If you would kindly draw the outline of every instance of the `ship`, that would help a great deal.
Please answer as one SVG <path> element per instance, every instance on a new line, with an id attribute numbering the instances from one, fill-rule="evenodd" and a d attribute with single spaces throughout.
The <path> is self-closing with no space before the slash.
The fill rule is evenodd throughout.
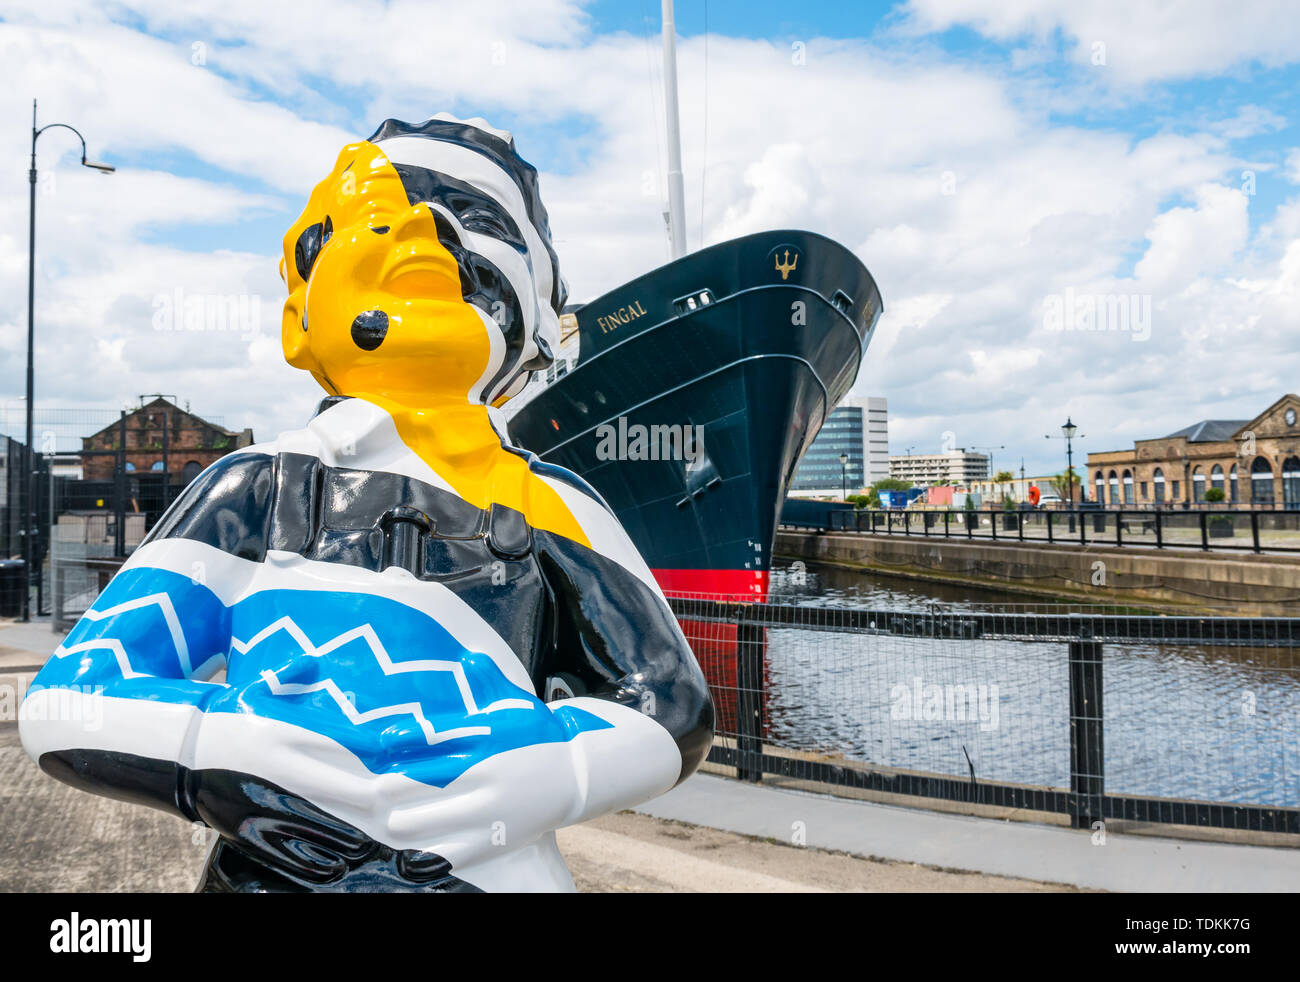
<path id="1" fill-rule="evenodd" d="M 880 291 L 866 267 L 848 248 L 808 230 L 761 231 L 683 255 L 580 306 L 566 308 L 554 363 L 504 406 L 511 441 L 581 476 L 606 500 L 667 594 L 761 600 L 767 596 L 775 534 L 781 506 L 798 462 L 833 409 L 852 387 L 882 309 Z"/>
<path id="2" fill-rule="evenodd" d="M 831 412 L 853 385 L 882 311 L 881 291 L 854 252 L 820 233 L 789 229 L 757 232 L 687 253 L 686 245 L 672 0 L 662 0 L 668 201 L 665 213 L 672 259 L 582 305 L 565 307 L 555 361 L 502 406 L 511 442 L 578 475 L 603 497 L 649 566 L 672 606 L 711 687 L 718 734 L 737 735 L 742 712 L 754 712 L 767 730 L 767 636 L 760 631 L 749 662 L 764 677 L 754 709 L 741 707 L 741 637 L 735 624 L 709 615 L 707 601 L 767 602 L 776 529 L 796 467 Z"/>

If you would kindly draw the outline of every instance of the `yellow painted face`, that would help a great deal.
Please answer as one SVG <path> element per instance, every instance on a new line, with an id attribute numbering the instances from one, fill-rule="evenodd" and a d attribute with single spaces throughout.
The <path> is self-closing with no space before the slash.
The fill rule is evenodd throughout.
<path id="1" fill-rule="evenodd" d="M 331 174 L 315 187 L 302 214 L 284 236 L 281 273 L 289 290 L 282 317 L 282 346 L 288 364 L 309 371 L 328 392 L 338 395 L 376 395 L 411 406 L 449 400 L 466 401 L 490 365 L 493 339 L 483 313 L 464 300 L 456 259 L 439 240 L 434 213 L 426 203 L 411 205 L 398 173 L 378 146 L 364 141 L 344 147 Z"/>

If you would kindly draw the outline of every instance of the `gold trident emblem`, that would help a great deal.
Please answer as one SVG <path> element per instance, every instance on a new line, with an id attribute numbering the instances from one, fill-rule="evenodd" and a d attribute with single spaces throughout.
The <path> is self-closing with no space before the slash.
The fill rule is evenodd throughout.
<path id="1" fill-rule="evenodd" d="M 794 257 L 794 262 L 790 261 L 789 249 L 787 248 L 779 259 L 774 256 L 775 266 L 775 270 L 781 273 L 781 277 L 783 281 L 787 279 L 790 272 L 796 269 L 799 256 L 797 252 Z"/>

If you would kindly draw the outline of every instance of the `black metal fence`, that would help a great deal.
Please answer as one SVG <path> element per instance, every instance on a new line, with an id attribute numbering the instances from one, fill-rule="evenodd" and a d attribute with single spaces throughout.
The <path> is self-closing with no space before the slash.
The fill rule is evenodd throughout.
<path id="1" fill-rule="evenodd" d="M 670 600 L 710 681 L 718 716 L 717 735 L 709 759 L 754 782 L 769 774 L 845 788 L 1067 815 L 1076 828 L 1111 819 L 1300 834 L 1300 618 L 1248 618 L 1135 616 L 1107 609 L 1019 605 L 987 612 L 955 612 L 941 608 L 903 611 L 796 604 L 772 597 L 766 604 L 698 595 L 671 595 Z"/>
<path id="2" fill-rule="evenodd" d="M 37 408 L 34 421 L 35 447 L 30 450 L 11 438 L 0 436 L 0 574 L 0 616 L 17 616 L 23 609 L 22 571 L 30 538 L 32 558 L 28 603 L 31 614 L 52 615 L 57 625 L 75 621 L 103 585 L 103 573 L 131 553 L 189 479 L 176 472 L 189 447 L 176 445 L 177 434 L 169 431 L 168 414 L 162 413 L 158 445 L 130 445 L 127 410 Z M 21 433 L 25 427 L 25 408 L 0 407 L 0 433 Z M 130 455 L 155 450 L 161 455 L 159 470 L 134 471 Z M 86 439 L 108 433 L 109 449 L 90 449 Z M 221 425 L 221 417 L 208 417 L 205 422 Z"/>
<path id="3" fill-rule="evenodd" d="M 1300 552 L 1300 510 L 1210 510 L 1185 511 L 1102 509 L 1062 510 L 824 510 L 821 514 L 795 519 L 783 517 L 784 526 L 825 531 L 950 538 L 987 541 L 1193 549 L 1205 551 Z"/>

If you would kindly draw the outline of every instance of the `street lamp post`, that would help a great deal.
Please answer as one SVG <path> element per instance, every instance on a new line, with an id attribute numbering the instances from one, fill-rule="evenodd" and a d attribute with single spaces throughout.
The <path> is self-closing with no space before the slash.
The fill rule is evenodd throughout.
<path id="1" fill-rule="evenodd" d="M 839 457 L 842 467 L 842 499 L 847 499 L 847 466 L 849 459 L 848 453 L 841 453 Z"/>
<path id="2" fill-rule="evenodd" d="M 1067 423 L 1062 425 L 1061 429 L 1067 444 L 1067 502 L 1069 507 L 1073 508 L 1073 476 L 1072 453 L 1072 441 L 1077 431 L 1077 426 L 1072 423 L 1071 417 L 1067 416 Z"/>
<path id="3" fill-rule="evenodd" d="M 1067 494 L 1066 505 L 1069 512 L 1069 531 L 1074 532 L 1075 526 L 1073 487 L 1072 440 L 1076 437 L 1078 428 L 1072 421 L 1071 417 L 1067 416 L 1067 422 L 1061 426 L 1062 438 L 1066 441 L 1067 457 Z M 1054 438 L 1050 433 L 1045 437 L 1049 439 Z"/>
<path id="4" fill-rule="evenodd" d="M 23 521 L 24 541 L 24 587 L 22 603 L 22 621 L 30 621 L 30 590 L 34 557 L 35 518 L 34 415 L 34 284 L 36 191 L 37 179 L 36 146 L 39 136 L 48 129 L 63 128 L 72 131 L 80 140 L 82 146 L 81 165 L 110 174 L 116 169 L 111 165 L 87 159 L 85 139 L 73 126 L 57 122 L 37 129 L 37 103 L 34 98 L 29 178 L 30 192 L 29 223 L 29 258 L 28 325 L 26 375 L 26 466 Z"/>
<path id="5" fill-rule="evenodd" d="M 1005 445 L 998 445 L 996 446 L 972 446 L 971 449 L 976 452 L 987 451 L 989 459 L 989 477 L 991 481 L 994 477 L 996 473 L 993 464 L 993 451 L 998 450 L 1005 449 Z"/>

